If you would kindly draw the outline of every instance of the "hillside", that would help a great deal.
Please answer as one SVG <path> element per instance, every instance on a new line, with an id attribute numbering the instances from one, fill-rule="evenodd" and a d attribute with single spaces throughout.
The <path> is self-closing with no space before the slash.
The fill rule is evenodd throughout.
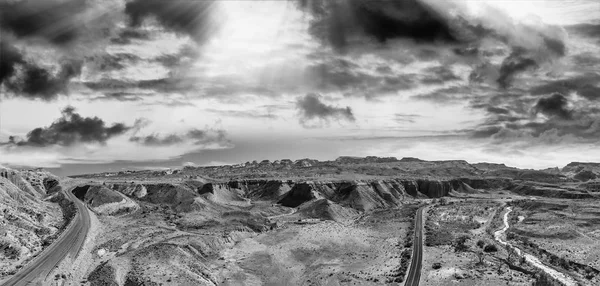
<path id="1" fill-rule="evenodd" d="M 67 205 L 62 198 L 61 194 L 51 193 L 52 189 L 57 190 L 53 183 L 55 179 L 51 174 L 40 170 L 36 171 L 30 170 L 20 171 L 3 168 L 0 171 L 0 279 L 15 272 L 21 264 L 25 263 L 51 243 L 65 226 L 69 215 L 61 209 Z"/>

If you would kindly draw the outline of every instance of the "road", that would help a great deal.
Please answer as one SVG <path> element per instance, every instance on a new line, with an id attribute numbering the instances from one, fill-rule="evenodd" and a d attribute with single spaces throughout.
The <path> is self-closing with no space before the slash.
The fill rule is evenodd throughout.
<path id="1" fill-rule="evenodd" d="M 9 279 L 1 285 L 6 286 L 35 285 L 43 285 L 43 281 L 62 260 L 69 254 L 74 258 L 82 247 L 85 241 L 86 236 L 90 227 L 90 215 L 86 206 L 71 193 L 72 188 L 69 188 L 68 191 L 63 190 L 70 200 L 74 202 L 77 208 L 77 213 L 68 228 L 62 233 L 60 237 L 40 254 Z"/>
<path id="2" fill-rule="evenodd" d="M 421 275 L 422 261 L 423 237 L 423 211 L 426 206 L 418 208 L 415 220 L 415 225 L 413 241 L 413 249 L 412 258 L 409 271 L 407 277 L 406 281 L 405 286 L 415 286 L 419 285 Z"/>

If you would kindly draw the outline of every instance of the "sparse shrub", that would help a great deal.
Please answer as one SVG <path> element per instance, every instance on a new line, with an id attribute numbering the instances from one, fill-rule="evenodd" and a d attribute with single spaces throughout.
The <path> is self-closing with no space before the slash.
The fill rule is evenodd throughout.
<path id="1" fill-rule="evenodd" d="M 452 233 L 450 231 L 444 230 L 432 230 L 427 233 L 425 241 L 426 246 L 432 246 L 449 245 L 452 243 L 453 237 Z"/>
<path id="2" fill-rule="evenodd" d="M 544 272 L 540 272 L 535 275 L 535 280 L 532 284 L 532 286 L 559 286 L 563 284 L 557 281 L 549 275 Z"/>
<path id="3" fill-rule="evenodd" d="M 516 238 L 516 236 L 514 232 L 509 232 L 506 234 L 506 238 L 509 240 L 512 240 Z"/>
<path id="4" fill-rule="evenodd" d="M 507 253 L 507 259 L 506 259 L 508 263 L 512 263 L 512 261 L 516 258 L 518 258 L 518 255 L 515 249 L 515 248 L 512 247 L 508 245 L 505 246 Z"/>
<path id="5" fill-rule="evenodd" d="M 447 205 L 449 201 L 448 198 L 444 197 L 441 197 L 439 200 L 440 204 L 443 205 Z"/>
<path id="6" fill-rule="evenodd" d="M 469 250 L 469 246 L 465 244 L 470 238 L 470 236 L 466 235 L 460 235 L 455 241 L 455 252 L 464 252 Z"/>
<path id="7" fill-rule="evenodd" d="M 482 265 L 484 264 L 485 254 L 483 251 L 480 250 L 476 252 L 476 254 L 478 258 L 478 265 Z"/>
<path id="8" fill-rule="evenodd" d="M 494 244 L 489 244 L 484 247 L 484 252 L 488 253 L 493 252 L 497 252 L 498 250 L 497 246 Z"/>
<path id="9" fill-rule="evenodd" d="M 478 240 L 476 244 L 479 248 L 483 248 L 485 245 L 485 241 L 481 240 Z"/>

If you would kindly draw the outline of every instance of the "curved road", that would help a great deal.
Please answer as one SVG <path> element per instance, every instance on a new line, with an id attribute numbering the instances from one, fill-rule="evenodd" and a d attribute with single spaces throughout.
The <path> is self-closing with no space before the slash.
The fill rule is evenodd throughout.
<path id="1" fill-rule="evenodd" d="M 83 245 L 90 226 L 90 216 L 87 207 L 71 193 L 72 187 L 67 191 L 62 190 L 70 200 L 74 202 L 77 209 L 77 213 L 68 227 L 60 236 L 60 237 L 40 254 L 9 279 L 2 284 L 3 286 L 36 285 L 43 285 L 43 281 L 60 262 L 70 253 L 74 259 Z"/>
<path id="2" fill-rule="evenodd" d="M 413 249 L 412 258 L 409 271 L 407 277 L 406 281 L 405 286 L 418 286 L 420 280 L 422 264 L 423 232 L 423 211 L 426 206 L 418 208 L 415 220 L 415 224 L 413 244 Z"/>

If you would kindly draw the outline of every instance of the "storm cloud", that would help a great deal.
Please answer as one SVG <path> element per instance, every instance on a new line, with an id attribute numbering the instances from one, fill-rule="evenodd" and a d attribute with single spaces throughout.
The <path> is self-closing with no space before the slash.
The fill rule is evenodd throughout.
<path id="1" fill-rule="evenodd" d="M 187 34 L 195 40 L 199 42 L 205 41 L 215 27 L 211 19 L 212 15 L 211 12 L 216 1 L 204 0 L 172 0 L 168 1 L 160 0 L 134 0 L 126 4 L 125 12 L 130 18 L 130 25 L 133 27 L 139 27 L 146 18 L 153 17 L 166 28 L 174 32 Z"/>
<path id="2" fill-rule="evenodd" d="M 59 71 L 53 73 L 44 67 L 40 67 L 34 63 L 25 61 L 23 54 L 15 47 L 9 43 L 2 41 L 0 44 L 1 53 L 0 54 L 0 84 L 4 85 L 9 95 L 25 97 L 30 99 L 39 98 L 45 100 L 52 100 L 59 94 L 65 94 L 69 91 L 67 87 L 70 80 L 74 77 L 80 75 L 82 67 L 82 61 L 63 59 L 60 63 Z"/>
<path id="3" fill-rule="evenodd" d="M 123 134 L 132 128 L 122 123 L 116 123 L 109 126 L 101 119 L 97 117 L 82 117 L 79 113 L 75 112 L 75 108 L 68 106 L 61 111 L 62 116 L 47 127 L 41 127 L 31 130 L 26 136 L 26 140 L 17 140 L 14 136 L 8 141 L 18 146 L 27 146 L 42 147 L 54 145 L 67 146 L 71 146 L 80 143 L 96 143 L 103 144 L 111 138 Z"/>
<path id="4" fill-rule="evenodd" d="M 48 70 L 31 63 L 27 63 L 23 65 L 23 70 L 5 83 L 6 89 L 14 95 L 32 99 L 38 98 L 45 100 L 50 100 L 54 99 L 60 94 L 67 94 L 69 81 L 73 78 L 81 74 L 82 62 L 78 61 L 66 60 L 60 64 L 60 69 L 57 74 L 53 74 Z"/>
<path id="5" fill-rule="evenodd" d="M 17 64 L 22 64 L 24 61 L 22 56 L 20 52 L 13 46 L 4 41 L 0 41 L 0 84 L 3 84 L 4 80 L 12 76 L 15 72 Z"/>
<path id="6" fill-rule="evenodd" d="M 568 109 L 568 101 L 566 97 L 559 93 L 555 93 L 550 96 L 539 99 L 535 107 L 537 111 L 545 114 L 551 116 L 556 116 L 563 119 L 571 119 L 572 115 L 572 111 Z"/>
<path id="7" fill-rule="evenodd" d="M 333 119 L 352 121 L 352 122 L 356 120 L 350 107 L 338 107 L 326 104 L 321 101 L 321 96 L 317 94 L 311 93 L 301 97 L 297 101 L 296 106 L 300 113 L 300 122 L 304 124 L 307 120 L 318 119 L 326 121 Z"/>
<path id="8" fill-rule="evenodd" d="M 58 45 L 67 45 L 71 43 L 80 36 L 80 30 L 83 26 L 78 15 L 86 10 L 86 0 L 70 0 L 66 1 L 50 0 L 43 1 L 5 1 L 0 4 L 0 24 L 2 28 L 12 32 L 17 38 L 37 38 L 44 39 L 53 44 Z"/>
<path id="9" fill-rule="evenodd" d="M 511 54 L 511 55 L 504 59 L 501 65 L 499 79 L 498 77 L 497 81 L 500 87 L 506 89 L 511 85 L 512 81 L 516 74 L 523 72 L 529 69 L 534 69 L 538 67 L 537 61 L 532 58 L 526 56 L 524 50 L 520 49 L 515 49 Z"/>
<path id="10" fill-rule="evenodd" d="M 345 1 L 311 0 L 299 0 L 299 6 L 313 15 L 314 19 L 311 24 L 310 31 L 312 35 L 339 50 L 343 50 L 349 45 L 351 38 L 360 35 L 368 37 L 381 43 L 391 39 L 400 38 L 412 39 L 419 42 L 432 42 L 439 41 L 458 42 L 457 38 L 446 21 L 434 11 L 425 6 L 422 2 L 416 0 L 390 1 L 351 0 Z"/>

